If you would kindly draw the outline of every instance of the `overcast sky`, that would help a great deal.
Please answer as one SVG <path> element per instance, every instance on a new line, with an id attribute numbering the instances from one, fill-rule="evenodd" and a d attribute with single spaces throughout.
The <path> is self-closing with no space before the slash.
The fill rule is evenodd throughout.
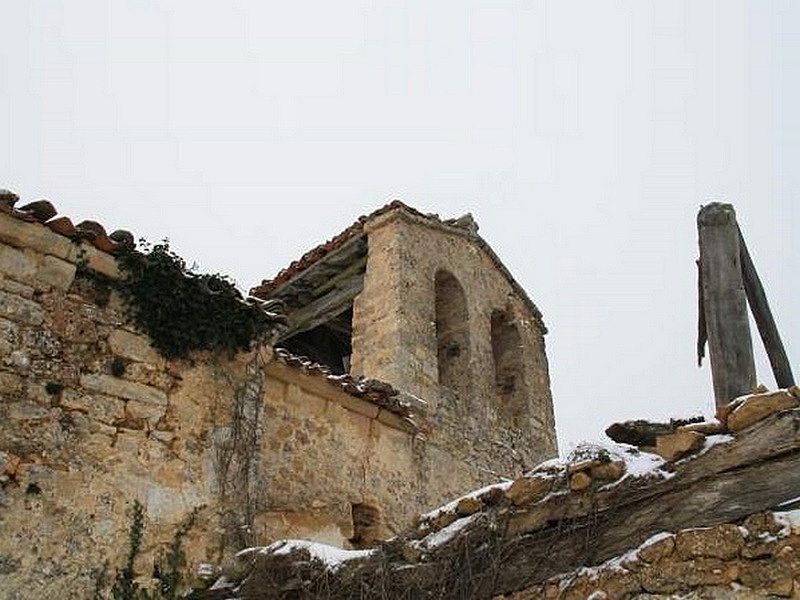
<path id="1" fill-rule="evenodd" d="M 484 236 L 541 309 L 550 330 L 547 340 L 560 446 L 567 453 L 579 440 L 601 440 L 605 426 L 619 419 L 684 417 L 713 411 L 709 366 L 697 370 L 694 355 L 696 328 L 696 211 L 711 199 L 733 203 L 770 300 L 796 373 L 800 370 L 799 245 L 800 218 L 800 3 L 793 1 L 467 1 L 271 2 L 5 0 L 0 6 L 0 183 L 29 201 L 45 196 L 74 221 L 89 218 L 152 240 L 168 237 L 176 251 L 205 270 L 228 273 L 247 289 L 365 214 L 394 198 L 446 218 L 473 212 Z M 758 378 L 772 388 L 775 384 L 762 359 Z"/>

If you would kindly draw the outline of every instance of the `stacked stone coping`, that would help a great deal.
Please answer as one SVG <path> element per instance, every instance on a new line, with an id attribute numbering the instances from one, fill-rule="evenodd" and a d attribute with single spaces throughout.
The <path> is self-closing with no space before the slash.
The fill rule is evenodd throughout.
<path id="1" fill-rule="evenodd" d="M 509 522 L 508 535 L 520 535 L 537 529 L 555 517 L 550 510 L 554 504 L 563 505 L 566 495 L 576 494 L 578 498 L 584 493 L 613 486 L 629 477 L 654 480 L 667 479 L 686 462 L 716 444 L 734 442 L 736 434 L 778 412 L 800 407 L 800 388 L 795 387 L 770 391 L 761 387 L 751 394 L 737 398 L 717 410 L 719 420 L 677 426 L 673 432 L 658 436 L 656 446 L 638 448 L 626 445 L 609 447 L 601 444 L 587 444 L 575 450 L 570 461 L 555 459 L 542 463 L 523 476 L 514 480 L 488 486 L 457 499 L 444 506 L 418 517 L 413 527 L 406 535 L 416 549 L 413 553 L 418 556 L 432 537 L 448 527 L 459 527 L 457 521 L 471 518 L 484 511 L 510 511 L 512 516 Z M 629 465 L 634 462 L 644 462 L 645 468 L 638 472 L 631 472 Z"/>
<path id="2" fill-rule="evenodd" d="M 495 598 L 495 600 L 577 600 L 581 599 L 608 600 L 687 598 L 721 598 L 738 599 L 800 597 L 800 525 L 794 514 L 766 512 L 749 516 L 739 525 L 727 523 L 705 528 L 694 528 L 657 534 L 636 548 L 601 565 L 555 576 L 540 585 Z"/>
<path id="3" fill-rule="evenodd" d="M 470 215 L 454 219 L 441 219 L 437 214 L 425 214 L 411 207 L 399 200 L 395 200 L 369 214 L 361 217 L 341 233 L 305 253 L 301 258 L 293 262 L 270 280 L 264 280 L 250 291 L 253 296 L 268 299 L 280 288 L 289 283 L 319 261 L 341 248 L 348 242 L 397 218 L 402 218 L 418 224 L 468 238 L 487 254 L 492 262 L 501 272 L 514 290 L 526 304 L 534 318 L 535 323 L 543 334 L 548 333 L 541 312 L 486 241 L 477 234 L 477 226 Z"/>
<path id="4" fill-rule="evenodd" d="M 116 241 L 106 234 L 102 225 L 93 221 L 85 221 L 75 227 L 67 217 L 52 218 L 57 213 L 48 201 L 39 201 L 28 204 L 19 209 L 14 208 L 18 198 L 9 192 L 0 190 L 0 240 L 15 248 L 33 250 L 46 256 L 39 275 L 43 281 L 61 289 L 68 289 L 73 277 L 64 277 L 52 281 L 48 281 L 48 271 L 46 265 L 61 265 L 61 270 L 74 273 L 76 266 L 80 264 L 108 277 L 117 279 L 121 276 L 118 265 L 112 253 L 133 248 L 133 235 L 120 229 L 111 235 L 122 241 Z M 72 265 L 71 269 L 61 263 Z"/>
<path id="5" fill-rule="evenodd" d="M 121 276 L 114 254 L 134 248 L 133 235 L 126 231 L 119 229 L 109 236 L 102 225 L 94 221 L 83 221 L 75 227 L 67 216 L 56 217 L 57 211 L 48 200 L 39 200 L 17 208 L 18 196 L 6 190 L 0 190 L 0 241 L 21 250 L 28 249 L 45 255 L 38 265 L 31 260 L 23 261 L 24 267 L 13 266 L 21 261 L 0 257 L 0 266 L 14 278 L 66 291 L 71 285 L 79 265 L 84 265 L 95 272 L 118 280 Z M 324 366 L 279 349 L 274 355 L 282 364 L 314 377 L 320 377 L 332 387 L 364 402 L 372 404 L 380 411 L 382 421 L 398 429 L 417 433 L 427 410 L 425 402 L 378 380 L 334 375 Z M 398 206 L 393 203 L 380 210 L 393 210 Z M 143 345 L 140 340 L 134 345 L 138 348 Z M 98 382 L 91 380 L 90 385 Z"/>

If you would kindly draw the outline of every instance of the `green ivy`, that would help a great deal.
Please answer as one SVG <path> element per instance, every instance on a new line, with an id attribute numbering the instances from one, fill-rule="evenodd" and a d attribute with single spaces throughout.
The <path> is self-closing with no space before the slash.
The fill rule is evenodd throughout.
<path id="1" fill-rule="evenodd" d="M 110 593 L 112 600 L 178 600 L 181 586 L 186 582 L 183 572 L 186 566 L 186 557 L 183 545 L 186 537 L 196 521 L 197 509 L 193 510 L 190 514 L 179 526 L 166 552 L 162 554 L 154 568 L 153 577 L 156 581 L 156 589 L 147 589 L 140 586 L 136 579 L 134 564 L 140 552 L 144 529 L 144 506 L 135 499 L 131 511 L 131 524 L 128 535 L 128 552 L 124 568 L 117 570 Z M 94 598 L 98 600 L 104 597 L 102 590 L 105 586 L 106 569 L 104 567 L 97 576 Z"/>
<path id="2" fill-rule="evenodd" d="M 271 328 L 270 316 L 257 306 L 245 302 L 241 294 L 229 278 L 218 274 L 198 274 L 188 267 L 183 259 L 170 250 L 168 240 L 164 242 L 151 246 L 144 244 L 144 250 L 125 253 L 119 257 L 119 264 L 124 276 L 117 286 L 127 307 L 129 315 L 135 325 L 149 335 L 155 348 L 168 358 L 184 358 L 193 350 L 226 351 L 230 353 L 247 349 Z"/>
<path id="3" fill-rule="evenodd" d="M 111 592 L 113 600 L 137 600 L 144 595 L 135 580 L 134 563 L 140 550 L 144 527 L 144 513 L 143 506 L 135 499 L 132 509 L 132 519 L 129 534 L 129 548 L 125 565 L 122 570 L 117 571 Z"/>

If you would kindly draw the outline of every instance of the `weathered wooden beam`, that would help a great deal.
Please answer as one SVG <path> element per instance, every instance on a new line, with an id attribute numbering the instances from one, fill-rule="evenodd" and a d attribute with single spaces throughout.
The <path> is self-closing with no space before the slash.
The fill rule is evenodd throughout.
<path id="1" fill-rule="evenodd" d="M 729 204 L 711 203 L 701 208 L 697 217 L 704 316 L 710 352 L 713 384 L 717 406 L 727 404 L 731 399 L 752 392 L 756 385 L 755 366 L 740 259 L 738 227 L 733 206 Z"/>
<path id="2" fill-rule="evenodd" d="M 303 296 L 347 267 L 354 262 L 365 256 L 367 251 L 367 241 L 363 234 L 348 241 L 304 270 L 298 273 L 287 282 L 275 289 L 269 296 L 287 300 L 297 296 Z"/>
<path id="3" fill-rule="evenodd" d="M 319 296 L 323 293 L 339 285 L 340 283 L 354 275 L 360 274 L 364 272 L 367 261 L 366 255 L 362 258 L 358 259 L 347 267 L 339 272 L 335 275 L 316 287 L 312 292 L 315 296 Z"/>
<path id="4" fill-rule="evenodd" d="M 281 336 L 281 340 L 286 339 L 304 331 L 307 331 L 324 323 L 343 312 L 363 288 L 364 273 L 358 273 L 339 283 L 336 288 L 307 305 L 295 311 L 288 314 L 290 325 L 286 332 Z"/>
<path id="5" fill-rule="evenodd" d="M 787 388 L 793 386 L 795 382 L 792 372 L 791 367 L 765 294 L 764 290 L 740 229 L 739 230 L 739 240 L 740 258 L 744 288 L 748 302 L 769 360 L 778 387 Z"/>

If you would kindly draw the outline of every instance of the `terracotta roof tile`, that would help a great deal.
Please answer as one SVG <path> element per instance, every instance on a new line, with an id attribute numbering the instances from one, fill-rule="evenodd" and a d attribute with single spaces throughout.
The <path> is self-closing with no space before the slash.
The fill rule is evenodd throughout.
<path id="1" fill-rule="evenodd" d="M 55 233 L 74 240 L 86 240 L 100 250 L 112 254 L 135 248 L 134 236 L 130 232 L 123 230 L 118 230 L 108 235 L 105 229 L 101 224 L 94 221 L 83 221 L 76 226 L 67 216 L 57 216 L 57 210 L 50 201 L 41 199 L 17 208 L 16 205 L 19 200 L 18 195 L 8 190 L 0 189 L 0 211 L 13 217 L 27 222 L 43 224 Z"/>
<path id="2" fill-rule="evenodd" d="M 328 241 L 312 249 L 281 271 L 272 280 L 263 280 L 261 284 L 252 288 L 250 294 L 257 297 L 267 298 L 276 290 L 329 254 L 341 247 L 349 240 L 363 233 L 365 223 L 379 216 L 395 210 L 402 210 L 410 214 L 440 225 L 467 232 L 474 239 L 476 244 L 485 250 L 491 260 L 504 275 L 515 290 L 527 304 L 542 333 L 548 333 L 539 309 L 511 274 L 487 242 L 477 234 L 477 226 L 470 215 L 453 219 L 441 219 L 437 214 L 425 214 L 407 205 L 399 200 L 395 200 L 369 214 L 360 217 L 349 227 Z"/>
<path id="3" fill-rule="evenodd" d="M 273 353 L 276 360 L 285 365 L 299 370 L 307 375 L 323 378 L 332 386 L 337 388 L 352 396 L 368 401 L 401 417 L 414 429 L 419 429 L 418 421 L 421 416 L 410 403 L 404 400 L 401 392 L 389 384 L 378 380 L 366 378 L 356 378 L 349 374 L 338 375 L 332 373 L 327 366 L 314 362 L 307 357 L 296 355 L 282 348 L 276 348 Z"/>
<path id="4" fill-rule="evenodd" d="M 456 220 L 443 221 L 436 215 L 422 213 L 399 200 L 395 200 L 368 214 L 359 217 L 354 223 L 339 234 L 305 253 L 301 258 L 293 262 L 287 267 L 283 269 L 271 280 L 263 280 L 261 284 L 253 288 L 250 293 L 255 296 L 265 297 L 299 273 L 305 270 L 326 256 L 342 246 L 351 239 L 360 235 L 363 231 L 365 223 L 383 214 L 400 209 L 416 216 L 454 227 Z"/>

